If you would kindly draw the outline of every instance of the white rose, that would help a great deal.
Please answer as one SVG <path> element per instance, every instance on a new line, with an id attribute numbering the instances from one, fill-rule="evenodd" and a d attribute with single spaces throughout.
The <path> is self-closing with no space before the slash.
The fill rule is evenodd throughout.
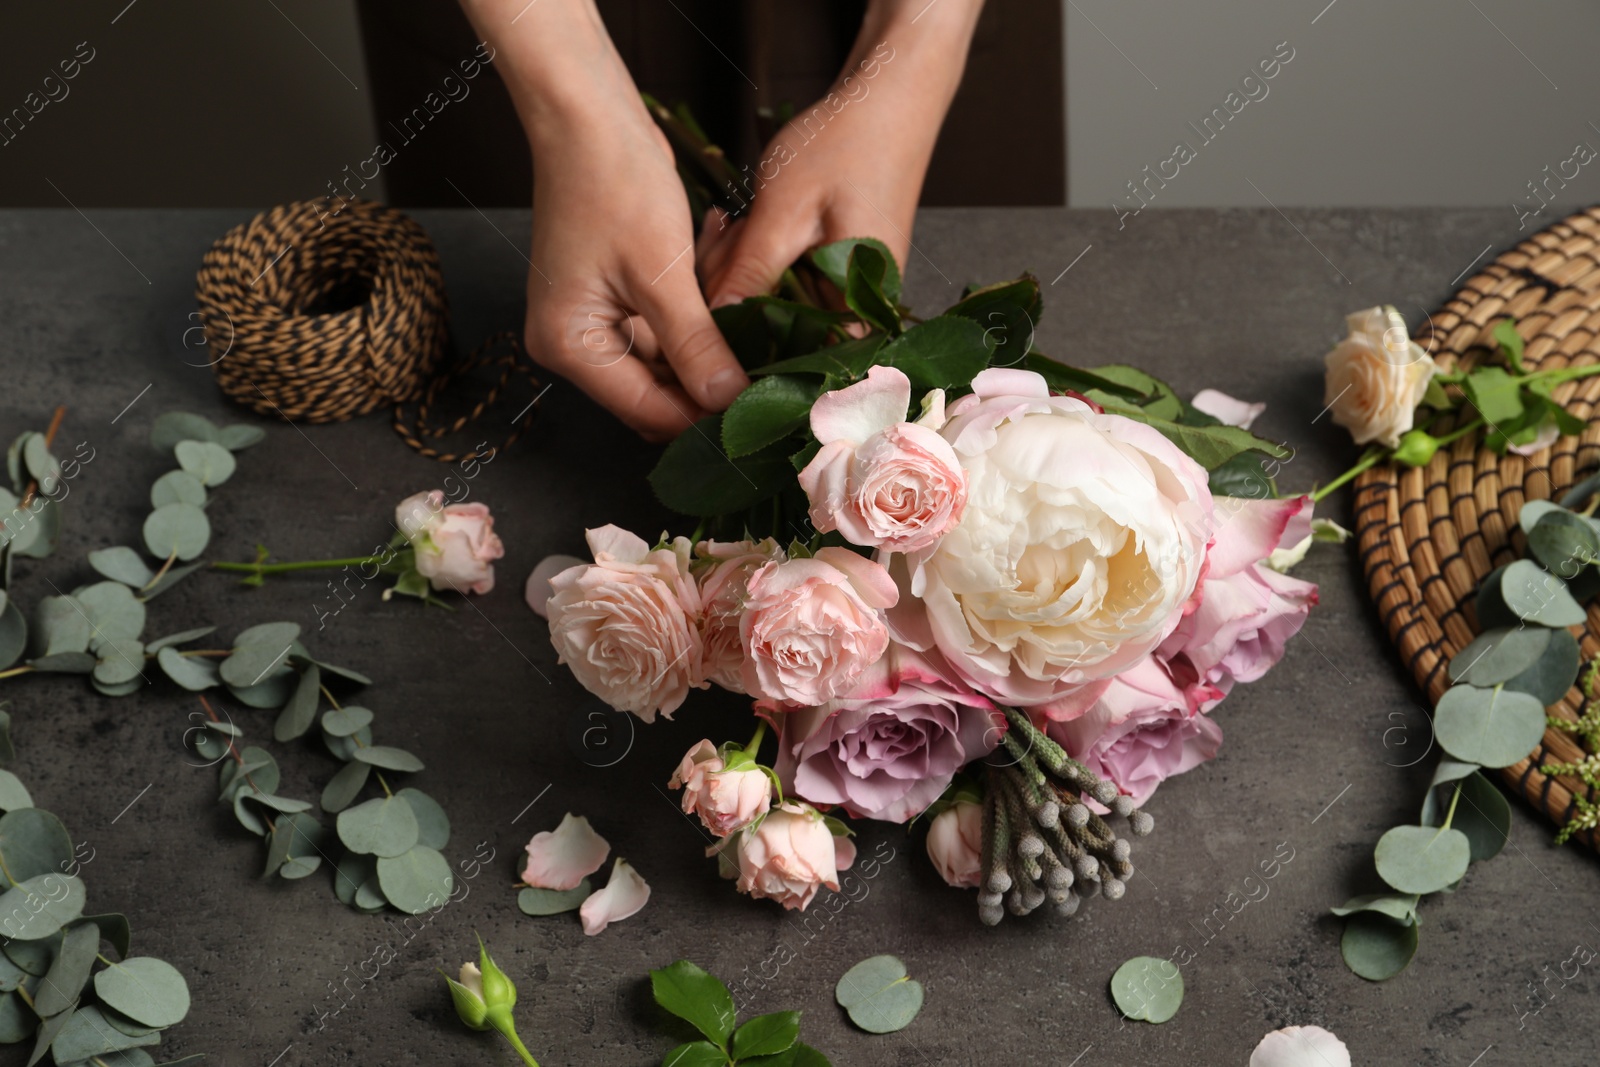
<path id="1" fill-rule="evenodd" d="M 963 519 L 932 548 L 892 559 L 892 570 L 904 585 L 899 609 L 889 612 L 896 639 L 921 650 L 935 645 L 967 683 L 1002 704 L 1043 707 L 1051 717 L 1072 718 L 1087 708 L 1100 683 L 1135 664 L 1174 630 L 1200 576 L 1214 523 L 1206 472 L 1156 430 L 1126 417 L 1105 414 L 1079 398 L 1051 395 L 1043 378 L 1030 371 L 990 368 L 973 379 L 973 393 L 952 405 L 943 431 L 968 474 L 969 496 Z"/>
<path id="2" fill-rule="evenodd" d="M 1357 445 L 1377 442 L 1391 449 L 1397 445 L 1401 435 L 1413 428 L 1415 411 L 1438 368 L 1424 350 L 1409 338 L 1402 316 L 1391 306 L 1370 308 L 1347 316 L 1349 336 L 1326 356 L 1325 401 L 1335 422 L 1348 429 Z"/>

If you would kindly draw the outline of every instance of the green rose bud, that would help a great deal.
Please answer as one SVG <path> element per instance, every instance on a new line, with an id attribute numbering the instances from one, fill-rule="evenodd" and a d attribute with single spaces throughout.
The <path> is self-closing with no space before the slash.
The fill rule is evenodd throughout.
<path id="1" fill-rule="evenodd" d="M 480 960 L 477 968 L 481 973 L 481 996 L 493 1024 L 498 1028 L 510 1028 L 511 1010 L 515 1003 L 517 995 L 515 986 L 490 957 L 480 939 Z"/>
<path id="2" fill-rule="evenodd" d="M 1440 442 L 1425 431 L 1415 429 L 1402 434 L 1394 452 L 1394 459 L 1410 467 L 1420 467 L 1431 461 L 1440 446 Z"/>
<path id="3" fill-rule="evenodd" d="M 470 1028 L 477 1030 L 487 1030 L 487 1007 L 482 994 L 482 976 L 477 966 L 469 962 L 462 965 L 459 982 L 445 975 L 458 1016 Z"/>

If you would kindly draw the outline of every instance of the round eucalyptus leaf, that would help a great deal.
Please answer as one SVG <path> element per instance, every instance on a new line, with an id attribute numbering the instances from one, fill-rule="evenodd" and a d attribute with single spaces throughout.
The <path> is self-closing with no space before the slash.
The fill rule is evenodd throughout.
<path id="1" fill-rule="evenodd" d="M 302 668 L 294 690 L 274 725 L 274 739 L 280 742 L 286 742 L 303 736 L 316 720 L 316 712 L 320 698 L 321 677 L 319 668 L 313 663 Z"/>
<path id="2" fill-rule="evenodd" d="M 383 894 L 394 907 L 408 914 L 418 914 L 441 906 L 449 900 L 453 887 L 453 877 L 449 862 L 437 850 L 421 845 L 416 845 L 399 856 L 381 857 L 376 862 L 377 877 Z"/>
<path id="3" fill-rule="evenodd" d="M 1552 631 L 1545 626 L 1523 626 L 1491 630 L 1481 634 L 1458 653 L 1449 663 L 1449 676 L 1453 682 L 1465 681 L 1476 686 L 1487 687 L 1505 682 L 1537 664 L 1550 641 Z"/>
<path id="4" fill-rule="evenodd" d="M 361 911 L 368 913 L 379 911 L 388 906 L 387 898 L 383 894 L 379 880 L 376 873 L 375 858 L 374 859 L 373 874 L 357 890 L 352 901 L 352 906 Z"/>
<path id="5" fill-rule="evenodd" d="M 277 873 L 282 877 L 289 880 L 297 880 L 307 877 L 320 869 L 322 862 L 322 856 L 314 854 L 307 856 L 292 856 L 280 867 Z"/>
<path id="6" fill-rule="evenodd" d="M 1476 772 L 1461 780 L 1459 787 L 1461 791 L 1451 825 L 1468 837 L 1472 861 L 1490 859 L 1502 850 L 1509 839 L 1512 817 L 1510 805 L 1503 793 L 1482 774 Z M 1439 804 L 1447 811 L 1449 804 L 1449 790 L 1440 790 Z"/>
<path id="7" fill-rule="evenodd" d="M 526 915 L 538 917 L 561 914 L 577 910 L 593 891 L 590 880 L 585 877 L 575 889 L 565 891 L 526 887 L 519 891 L 517 902 L 519 909 Z"/>
<path id="8" fill-rule="evenodd" d="M 221 663 L 220 672 L 223 681 L 234 687 L 247 688 L 260 684 L 270 674 L 286 663 L 292 639 L 281 644 L 260 642 L 236 645 L 234 652 Z"/>
<path id="9" fill-rule="evenodd" d="M 207 566 L 203 559 L 192 563 L 168 567 L 165 573 L 160 576 L 148 588 L 143 590 L 143 598 L 148 601 L 170 589 L 189 575 Z"/>
<path id="10" fill-rule="evenodd" d="M 151 1027 L 138 1022 L 107 1007 L 101 1005 L 101 1011 L 104 1018 L 112 1027 L 129 1036 L 142 1037 L 159 1031 L 161 1027 Z M 134 1049 L 122 1054 L 136 1053 L 143 1055 L 142 1050 Z"/>
<path id="11" fill-rule="evenodd" d="M 307 811 L 312 807 L 311 802 L 264 792 L 254 789 L 245 789 L 240 792 L 239 796 L 281 813 L 299 813 Z"/>
<path id="12" fill-rule="evenodd" d="M 13 886 L 0 896 L 0 936 L 30 941 L 51 936 L 67 924 L 81 916 L 85 898 L 85 886 L 78 877 L 52 872 L 24 880 Z"/>
<path id="13" fill-rule="evenodd" d="M 419 844 L 440 851 L 447 846 L 450 835 L 450 822 L 442 806 L 430 796 L 417 789 L 408 787 L 398 791 L 397 795 L 405 800 L 411 806 L 419 825 Z"/>
<path id="14" fill-rule="evenodd" d="M 356 760 L 380 768 L 400 772 L 417 772 L 424 768 L 423 762 L 410 752 L 391 746 L 367 746 L 356 749 L 352 756 Z"/>
<path id="15" fill-rule="evenodd" d="M 64 933 L 62 943 L 42 983 L 35 1001 L 35 1009 L 42 1017 L 54 1015 L 71 1008 L 88 982 L 97 957 L 101 937 L 99 928 L 94 923 L 81 923 L 68 928 Z"/>
<path id="16" fill-rule="evenodd" d="M 187 440 L 178 442 L 173 449 L 180 466 L 209 488 L 225 483 L 235 471 L 237 462 L 231 452 L 223 446 L 212 441 Z"/>
<path id="17" fill-rule="evenodd" d="M 0 953 L 0 993 L 13 991 L 25 978 L 29 977 L 28 973 L 18 966 L 2 953 Z"/>
<path id="18" fill-rule="evenodd" d="M 1464 834 L 1452 828 L 1435 828 L 1420 826 L 1396 826 L 1381 837 L 1374 852 L 1378 874 L 1392 888 L 1405 894 L 1425 894 L 1439 891 L 1460 879 L 1465 873 L 1470 862 L 1470 844 Z"/>
<path id="19" fill-rule="evenodd" d="M 236 452 L 252 447 L 266 439 L 266 432 L 258 427 L 247 424 L 231 424 L 222 428 L 216 440 L 220 444 L 231 451 Z"/>
<path id="20" fill-rule="evenodd" d="M 142 670 L 144 665 L 145 647 L 137 640 L 107 640 L 101 641 L 96 653 L 98 657 L 93 670 L 94 681 L 107 685 L 116 686 L 143 679 Z"/>
<path id="21" fill-rule="evenodd" d="M 85 916 L 83 921 L 95 924 L 99 928 L 102 939 L 110 943 L 116 950 L 119 956 L 126 957 L 128 954 L 131 931 L 129 921 L 125 915 L 113 912 L 89 916 Z"/>
<path id="22" fill-rule="evenodd" d="M 344 851 L 334 871 L 334 885 L 336 896 L 345 905 L 353 905 L 358 891 L 369 879 L 376 883 L 375 857 Z"/>
<path id="23" fill-rule="evenodd" d="M 1418 920 L 1417 909 L 1420 897 L 1415 894 L 1368 894 L 1352 898 L 1343 905 L 1329 910 L 1336 916 L 1347 916 L 1361 912 L 1375 912 L 1386 916 L 1398 922 L 1415 924 Z"/>
<path id="24" fill-rule="evenodd" d="M 152 556 L 164 560 L 175 555 L 179 561 L 188 562 L 203 553 L 209 542 L 211 534 L 209 521 L 204 511 L 190 503 L 174 502 L 157 508 L 146 518 L 143 528 L 145 545 Z"/>
<path id="25" fill-rule="evenodd" d="M 1440 761 L 1429 787 L 1424 796 L 1420 822 L 1424 826 L 1438 826 L 1443 820 L 1437 806 L 1437 798 L 1448 791 L 1437 788 L 1465 777 L 1480 769 L 1477 764 L 1457 761 L 1444 756 Z"/>
<path id="26" fill-rule="evenodd" d="M 77 674 L 88 674 L 94 670 L 97 662 L 95 657 L 85 652 L 63 652 L 38 658 L 28 661 L 35 671 L 50 673 Z"/>
<path id="27" fill-rule="evenodd" d="M 349 762 L 360 747 L 372 744 L 373 735 L 370 727 L 364 727 L 351 737 L 340 737 L 323 732 L 322 736 L 325 746 L 334 757 Z"/>
<path id="28" fill-rule="evenodd" d="M 3 944 L 4 955 L 15 964 L 30 975 L 41 976 L 45 974 L 53 961 L 62 939 L 58 933 L 49 938 L 33 941 L 10 941 Z"/>
<path id="29" fill-rule="evenodd" d="M 186 470 L 173 470 L 164 474 L 152 484 L 149 497 L 152 508 L 159 508 L 170 503 L 180 502 L 203 508 L 208 500 L 205 486 L 196 475 Z"/>
<path id="30" fill-rule="evenodd" d="M 1568 579 L 1575 577 L 1582 568 L 1600 559 L 1600 535 L 1587 519 L 1564 509 L 1556 508 L 1539 517 L 1532 527 L 1525 526 L 1529 553 L 1557 577 Z"/>
<path id="31" fill-rule="evenodd" d="M 257 790 L 247 785 L 236 790 L 233 801 L 233 809 L 236 820 L 246 829 L 260 836 L 264 836 L 270 831 L 267 823 L 258 809 L 246 803 L 247 798 L 257 794 Z"/>
<path id="32" fill-rule="evenodd" d="M 358 685 L 365 686 L 372 684 L 372 680 L 365 675 L 350 669 L 333 665 L 320 661 L 312 661 L 324 672 L 336 677 L 350 681 Z"/>
<path id="33" fill-rule="evenodd" d="M 63 1011 L 42 1020 L 36 1033 L 34 1047 L 30 1062 L 36 1062 L 41 1059 L 70 1020 L 73 1013 L 69 1011 Z M 104 1057 L 96 1057 L 100 1062 L 110 1064 L 108 1058 L 118 1053 L 109 1053 Z M 97 1063 L 92 1067 L 98 1067 Z"/>
<path id="34" fill-rule="evenodd" d="M 219 801 L 231 803 L 239 791 L 246 788 L 265 793 L 270 793 L 277 789 L 281 781 L 281 771 L 274 757 L 265 750 L 255 746 L 247 746 L 239 754 L 239 760 L 229 760 L 222 764 L 219 773 Z"/>
<path id="35" fill-rule="evenodd" d="M 1347 917 L 1341 943 L 1342 955 L 1349 969 L 1360 977 L 1372 981 L 1383 981 L 1401 972 L 1410 962 L 1416 951 L 1418 940 L 1417 924 L 1399 922 L 1371 912 L 1361 912 Z"/>
<path id="36" fill-rule="evenodd" d="M 105 577 L 137 589 L 142 588 L 154 578 L 154 574 L 141 555 L 133 549 L 125 546 L 117 546 L 88 552 L 88 562 L 95 571 Z"/>
<path id="37" fill-rule="evenodd" d="M 226 739 L 211 731 L 200 728 L 189 728 L 183 735 L 184 744 L 209 765 L 225 758 L 229 752 L 229 745 Z"/>
<path id="38" fill-rule="evenodd" d="M 9 876 L 0 872 L 0 882 L 8 886 L 14 884 L 11 879 L 21 882 L 67 869 L 74 859 L 74 848 L 66 828 L 56 816 L 41 809 L 29 807 L 11 811 L 0 817 L 0 856 L 4 857 Z"/>
<path id="39" fill-rule="evenodd" d="M 30 794 L 20 779 L 11 772 L 0 769 L 0 811 L 11 811 L 32 808 L 33 804 Z"/>
<path id="40" fill-rule="evenodd" d="M 297 673 L 286 666 L 281 666 L 271 672 L 258 684 L 244 687 L 228 685 L 228 690 L 233 697 L 249 707 L 260 709 L 280 709 L 292 696 L 298 681 Z"/>
<path id="41" fill-rule="evenodd" d="M 1543 706 L 1548 707 L 1559 702 L 1576 681 L 1580 660 L 1579 644 L 1569 631 L 1563 629 L 1547 630 L 1551 638 L 1539 658 L 1532 665 L 1505 682 L 1506 688 L 1526 693 L 1538 699 Z"/>
<path id="42" fill-rule="evenodd" d="M 301 633 L 301 627 L 297 623 L 282 621 L 264 623 L 251 626 L 240 632 L 234 639 L 233 648 L 238 649 L 253 645 L 267 646 L 273 649 L 287 649 L 294 645 Z"/>
<path id="43" fill-rule="evenodd" d="M 49 596 L 41 599 L 36 608 L 35 615 L 33 652 L 39 658 L 65 653 L 82 652 L 87 650 L 93 631 L 92 623 L 86 611 L 69 596 Z"/>
<path id="44" fill-rule="evenodd" d="M 171 451 L 182 440 L 208 441 L 218 441 L 220 436 L 219 428 L 209 419 L 200 415 L 183 412 L 167 412 L 157 417 L 151 429 L 150 442 L 155 449 L 162 452 Z"/>
<path id="45" fill-rule="evenodd" d="M 104 1004 L 136 1021 L 152 1027 L 162 1028 L 179 1023 L 187 1014 L 190 1007 L 190 996 L 187 984 L 181 973 L 164 961 L 151 957 L 132 957 L 98 972 L 94 978 L 95 992 Z"/>
<path id="46" fill-rule="evenodd" d="M 1518 517 L 1518 524 L 1525 533 L 1530 533 L 1541 519 L 1548 514 L 1554 513 L 1571 514 L 1557 502 L 1549 500 L 1529 500 L 1522 505 Z"/>
<path id="47" fill-rule="evenodd" d="M 15 664 L 26 651 L 28 643 L 28 627 L 25 617 L 14 601 L 8 599 L 0 611 L 0 669 L 5 669 Z"/>
<path id="48" fill-rule="evenodd" d="M 1542 739 L 1546 725 L 1545 706 L 1534 696 L 1502 688 L 1482 689 L 1463 684 L 1454 686 L 1441 697 L 1435 709 L 1434 722 L 1435 736 L 1442 748 L 1456 759 L 1496 768 L 1509 766 L 1526 757 Z"/>
<path id="49" fill-rule="evenodd" d="M 273 873 L 294 858 L 319 857 L 327 832 L 315 818 L 302 812 L 293 812 L 276 819 L 269 837 L 264 875 Z"/>
<path id="50" fill-rule="evenodd" d="M 416 845 L 419 838 L 419 825 L 410 805 L 403 799 L 387 796 L 372 799 L 339 813 L 337 820 L 337 833 L 345 846 L 356 852 L 390 858 L 402 855 Z"/>
<path id="51" fill-rule="evenodd" d="M 892 955 L 879 955 L 861 961 L 845 972 L 836 985 L 835 1000 L 845 1009 L 856 1026 L 867 1032 L 876 1034 L 896 1032 L 909 1024 L 921 1010 L 925 993 L 921 984 L 909 977 L 903 963 Z"/>
<path id="52" fill-rule="evenodd" d="M 48 557 L 58 544 L 61 530 L 61 513 L 59 507 L 46 497 L 36 496 L 27 510 L 20 512 L 10 508 L 5 513 L 12 517 L 0 532 L 0 546 L 8 542 L 12 555 L 39 558 Z"/>
<path id="53" fill-rule="evenodd" d="M 215 661 L 200 657 L 188 657 L 181 654 L 175 647 L 168 646 L 160 649 L 157 654 L 157 663 L 168 678 L 185 689 L 196 692 L 217 686 L 220 682 Z"/>
<path id="54" fill-rule="evenodd" d="M 1486 630 L 1520 625 L 1521 621 L 1505 603 L 1502 593 L 1502 584 L 1507 567 L 1501 566 L 1490 572 L 1479 586 L 1474 599 L 1474 608 L 1479 629 Z"/>
<path id="55" fill-rule="evenodd" d="M 1522 620 L 1550 627 L 1565 627 L 1583 624 L 1587 614 L 1572 596 L 1561 579 L 1545 570 L 1533 561 L 1524 559 L 1508 565 L 1500 586 L 1502 596 L 1507 607 Z"/>
<path id="56" fill-rule="evenodd" d="M 230 721 L 213 720 L 204 723 L 202 727 L 227 738 L 241 738 L 245 735 L 243 729 Z"/>
<path id="57" fill-rule="evenodd" d="M 322 727 L 327 733 L 337 737 L 347 737 L 357 733 L 373 721 L 374 715 L 368 708 L 356 706 L 349 706 L 325 711 L 321 719 Z"/>
<path id="58" fill-rule="evenodd" d="M 211 626 L 182 631 L 162 637 L 146 644 L 146 652 L 153 654 L 166 647 L 184 644 L 202 637 L 207 636 L 215 631 L 216 627 Z"/>
<path id="59" fill-rule="evenodd" d="M 51 498 L 55 495 L 62 476 L 62 470 L 60 464 L 50 451 L 43 435 L 36 434 L 28 437 L 23 450 L 23 458 L 27 471 L 38 483 L 38 490 L 41 495 Z"/>
<path id="60" fill-rule="evenodd" d="M 91 686 L 100 694 L 111 697 L 121 697 L 130 695 L 142 689 L 147 683 L 146 677 L 136 677 L 126 682 L 113 685 L 103 683 L 91 675 Z"/>
<path id="61" fill-rule="evenodd" d="M 324 811 L 331 813 L 338 813 L 349 807 L 365 785 L 370 775 L 371 769 L 366 763 L 352 761 L 345 764 L 329 781 L 321 793 L 320 804 Z"/>
<path id="62" fill-rule="evenodd" d="M 0 1044 L 13 1044 L 23 1042 L 33 1035 L 40 1024 L 39 1018 L 26 1004 L 22 997 L 12 990 L 0 996 Z M 24 982 L 23 989 L 35 992 L 40 979 L 30 975 Z"/>

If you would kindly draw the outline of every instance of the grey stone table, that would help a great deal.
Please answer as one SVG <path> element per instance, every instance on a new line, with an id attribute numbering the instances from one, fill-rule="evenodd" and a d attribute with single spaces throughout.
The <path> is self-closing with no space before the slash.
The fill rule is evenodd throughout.
<path id="1" fill-rule="evenodd" d="M 267 618 L 300 620 L 324 658 L 369 672 L 384 737 L 428 758 L 417 784 L 442 800 L 454 823 L 451 858 L 470 859 L 479 841 L 498 853 L 462 898 L 427 923 L 358 915 L 334 902 L 326 876 L 295 884 L 258 881 L 262 847 L 215 804 L 215 770 L 194 769 L 180 742 L 196 701 L 163 683 L 132 699 L 101 699 L 77 679 L 6 681 L 21 772 L 36 797 L 95 851 L 85 875 L 94 909 L 127 912 L 139 947 L 179 964 L 195 991 L 192 1016 L 170 1033 L 169 1053 L 209 1052 L 228 1065 L 512 1063 L 506 1049 L 455 1024 L 437 968 L 455 969 L 481 933 L 519 985 L 521 1030 L 544 1064 L 655 1065 L 670 1045 L 654 1026 L 645 971 L 686 955 L 729 980 L 764 977 L 756 1009 L 803 1008 L 803 1036 L 841 1064 L 1242 1064 L 1262 1033 L 1292 1023 L 1320 1023 L 1345 1038 L 1357 1064 L 1568 1064 L 1594 1049 L 1592 975 L 1550 980 L 1577 943 L 1600 940 L 1586 916 L 1600 884 L 1593 855 L 1550 845 L 1550 828 L 1518 805 L 1511 848 L 1425 907 L 1421 951 L 1408 972 L 1384 985 L 1367 984 L 1343 968 L 1329 906 L 1375 886 L 1369 851 L 1380 831 L 1414 813 L 1429 772 L 1427 721 L 1361 590 L 1353 551 L 1322 548 L 1298 572 L 1321 583 L 1322 602 L 1278 669 L 1221 706 L 1226 743 L 1218 760 L 1161 788 L 1132 892 L 1079 914 L 979 926 L 971 896 L 944 887 L 923 858 L 918 835 L 875 823 L 861 827 L 862 851 L 893 856 L 853 899 L 799 916 L 737 896 L 702 855 L 703 840 L 663 793 L 674 760 L 695 740 L 747 729 L 738 701 L 699 696 L 668 722 L 614 738 L 615 763 L 600 769 L 571 738 L 594 704 L 560 667 L 520 585 L 543 554 L 581 549 L 581 528 L 612 521 L 649 533 L 668 523 L 643 486 L 653 453 L 560 383 L 544 398 L 534 432 L 482 471 L 471 493 L 493 507 L 507 546 L 497 590 L 450 615 L 367 589 L 316 633 L 323 580 L 308 576 L 243 591 L 219 574 L 198 575 L 152 606 L 151 634 L 217 621 L 225 633 Z M 964 284 L 1034 271 L 1046 285 L 1040 346 L 1070 361 L 1140 363 L 1188 393 L 1208 385 L 1270 405 L 1257 428 L 1299 450 L 1280 481 L 1291 490 L 1332 476 L 1355 450 L 1321 412 L 1320 360 L 1351 309 L 1393 301 L 1415 322 L 1452 290 L 1452 279 L 1517 237 L 1511 213 L 1496 211 L 1171 211 L 1117 221 L 1112 212 L 944 210 L 922 216 L 908 272 L 911 304 L 942 308 Z M 98 453 L 75 484 L 62 552 L 18 571 L 23 600 L 89 579 L 84 552 L 135 538 L 149 483 L 166 465 L 145 443 L 152 417 L 172 408 L 237 419 L 185 341 L 194 271 L 208 242 L 249 212 L 0 213 L 0 437 L 43 425 L 58 402 L 70 406 L 62 441 L 88 441 Z M 352 554 L 384 537 L 393 504 L 448 472 L 404 448 L 381 417 L 303 430 L 261 419 L 270 434 L 215 496 L 213 555 L 244 559 L 259 540 L 282 559 Z M 531 920 L 515 909 L 515 860 L 525 840 L 569 811 L 584 813 L 654 887 L 647 910 L 593 939 L 571 917 Z M 442 252 L 459 337 L 467 342 L 521 322 L 527 214 L 460 211 L 420 215 Z M 928 989 L 925 1011 L 907 1031 L 877 1038 L 853 1030 L 831 999 L 836 978 L 859 958 L 895 952 Z M 1163 1027 L 1121 1023 L 1105 991 L 1114 968 L 1135 954 L 1167 955 L 1189 949 L 1184 1008 Z M 316 749 L 278 747 L 288 795 L 313 796 L 336 765 Z M 1291 856 L 1261 898 L 1236 911 L 1243 880 L 1274 855 Z M 269 737 L 271 714 L 231 709 L 254 738 Z M 1527 1016 L 1536 982 L 1556 996 Z M 781 942 L 797 956 L 780 970 L 768 963 Z"/>

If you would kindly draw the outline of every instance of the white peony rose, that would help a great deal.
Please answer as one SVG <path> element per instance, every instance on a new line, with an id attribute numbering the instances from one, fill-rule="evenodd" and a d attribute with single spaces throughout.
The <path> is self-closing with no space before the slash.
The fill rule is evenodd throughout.
<path id="1" fill-rule="evenodd" d="M 1367 309 L 1347 316 L 1349 335 L 1325 357 L 1325 402 L 1335 422 L 1349 430 L 1356 444 L 1378 443 L 1393 449 L 1401 435 L 1413 428 L 1415 412 L 1437 367 L 1424 350 L 1409 338 L 1403 318 L 1391 305 Z"/>

